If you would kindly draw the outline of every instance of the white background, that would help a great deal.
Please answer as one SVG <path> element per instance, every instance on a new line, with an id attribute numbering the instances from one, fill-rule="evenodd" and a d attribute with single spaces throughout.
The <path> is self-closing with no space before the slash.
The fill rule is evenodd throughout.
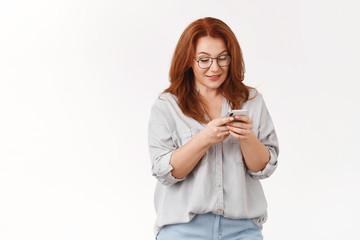
<path id="1" fill-rule="evenodd" d="M 153 193 L 156 181 L 152 176 L 147 144 L 147 124 L 150 108 L 158 94 L 168 86 L 168 72 L 173 52 L 179 36 L 188 24 L 197 19 L 208 16 L 220 18 L 230 26 L 237 36 L 243 51 L 246 65 L 246 84 L 257 88 L 263 95 L 276 127 L 280 144 L 279 167 L 272 177 L 262 181 L 269 204 L 269 217 L 264 229 L 265 239 L 359 239 L 359 140 L 360 103 L 359 90 L 359 8 L 356 1 L 311 0 L 307 1 L 266 0 L 212 1 L 109 1 L 40 1 L 0 1 L 0 240 L 115 239 L 153 239 L 152 229 L 155 218 L 153 203 Z"/>

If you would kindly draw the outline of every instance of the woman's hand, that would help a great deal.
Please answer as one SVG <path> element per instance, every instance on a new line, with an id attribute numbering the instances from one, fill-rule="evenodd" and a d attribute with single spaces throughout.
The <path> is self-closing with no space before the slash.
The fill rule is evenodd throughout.
<path id="1" fill-rule="evenodd" d="M 207 141 L 211 145 L 224 141 L 229 135 L 230 134 L 229 129 L 226 124 L 228 124 L 234 120 L 234 117 L 227 117 L 225 118 L 220 118 L 214 119 L 208 123 L 206 127 L 202 131 L 202 133 Z"/>
<path id="2" fill-rule="evenodd" d="M 260 142 L 252 131 L 253 125 L 252 119 L 250 117 L 243 115 L 239 116 L 235 116 L 235 119 L 243 122 L 233 122 L 226 124 L 227 127 L 230 131 L 231 135 L 239 140 L 241 140 L 239 146 L 240 144 L 241 151 L 247 168 L 254 172 L 257 172 L 263 170 L 270 159 L 270 153 L 266 146 Z"/>
<path id="3" fill-rule="evenodd" d="M 235 119 L 232 117 L 228 117 L 226 118 L 221 118 L 215 119 L 209 122 L 205 128 L 198 134 L 185 144 L 174 151 L 171 156 L 170 163 L 173 168 L 172 173 L 174 177 L 179 179 L 183 178 L 189 174 L 209 148 L 213 145 L 226 139 L 230 133 L 226 125 Z"/>
<path id="4" fill-rule="evenodd" d="M 245 115 L 236 115 L 234 119 L 239 120 L 243 122 L 236 122 L 236 121 L 228 123 L 226 125 L 231 135 L 239 140 L 245 140 L 249 139 L 252 135 L 253 134 L 252 130 L 253 126 L 253 123 L 251 118 Z"/>

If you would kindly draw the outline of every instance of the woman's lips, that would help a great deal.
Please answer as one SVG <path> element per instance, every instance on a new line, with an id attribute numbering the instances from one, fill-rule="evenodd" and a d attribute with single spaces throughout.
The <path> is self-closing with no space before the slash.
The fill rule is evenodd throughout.
<path id="1" fill-rule="evenodd" d="M 219 75 L 207 75 L 205 76 L 211 80 L 218 80 L 220 78 L 221 74 Z"/>

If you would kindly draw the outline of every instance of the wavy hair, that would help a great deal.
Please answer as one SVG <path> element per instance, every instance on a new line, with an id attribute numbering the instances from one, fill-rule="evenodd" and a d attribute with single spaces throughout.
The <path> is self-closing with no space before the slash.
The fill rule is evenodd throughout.
<path id="1" fill-rule="evenodd" d="M 170 86 L 163 93 L 169 92 L 177 97 L 179 106 L 185 115 L 203 123 L 209 122 L 205 117 L 207 107 L 196 90 L 192 65 L 195 54 L 197 42 L 199 38 L 207 36 L 215 38 L 223 38 L 231 57 L 231 63 L 229 67 L 229 71 L 226 79 L 218 89 L 223 96 L 228 100 L 232 109 L 239 109 L 242 103 L 249 99 L 249 89 L 253 89 L 243 84 L 245 70 L 245 66 L 241 49 L 235 35 L 229 27 L 222 21 L 216 18 L 206 17 L 195 21 L 186 28 L 180 37 L 174 52 L 169 73 L 170 81 Z"/>

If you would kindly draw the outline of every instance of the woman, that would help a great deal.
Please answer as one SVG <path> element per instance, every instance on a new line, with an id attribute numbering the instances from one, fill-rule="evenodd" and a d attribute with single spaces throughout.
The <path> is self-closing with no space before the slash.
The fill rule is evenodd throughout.
<path id="1" fill-rule="evenodd" d="M 262 239 L 262 225 L 267 219 L 267 203 L 259 180 L 271 176 L 277 165 L 278 143 L 273 124 L 262 97 L 256 90 L 244 85 L 244 64 L 241 50 L 235 35 L 227 25 L 220 20 L 212 18 L 204 18 L 191 23 L 182 34 L 175 50 L 170 70 L 170 87 L 163 92 L 153 105 L 149 123 L 149 145 L 153 174 L 158 180 L 155 192 L 155 206 L 157 217 L 155 228 L 155 234 L 158 240 L 169 239 Z M 226 117 L 227 112 L 232 109 L 248 109 L 248 115 Z"/>

